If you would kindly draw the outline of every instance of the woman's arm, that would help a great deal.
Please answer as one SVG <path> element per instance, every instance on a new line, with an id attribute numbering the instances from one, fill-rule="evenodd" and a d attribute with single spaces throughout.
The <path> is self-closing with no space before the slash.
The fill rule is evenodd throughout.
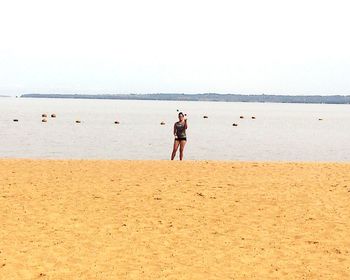
<path id="1" fill-rule="evenodd" d="M 185 121 L 185 129 L 189 128 L 188 127 L 187 122 L 187 118 L 183 121 Z"/>
<path id="2" fill-rule="evenodd" d="M 173 133 L 175 137 L 177 134 L 176 133 L 177 131 L 176 126 L 176 122 L 174 125 Z"/>

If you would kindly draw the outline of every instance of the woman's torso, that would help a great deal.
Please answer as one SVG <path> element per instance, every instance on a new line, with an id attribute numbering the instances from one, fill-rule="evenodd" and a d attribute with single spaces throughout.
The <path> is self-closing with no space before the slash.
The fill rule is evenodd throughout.
<path id="1" fill-rule="evenodd" d="M 183 122 L 176 122 L 175 124 L 176 130 L 176 134 L 178 138 L 186 138 L 186 132 L 185 123 Z"/>

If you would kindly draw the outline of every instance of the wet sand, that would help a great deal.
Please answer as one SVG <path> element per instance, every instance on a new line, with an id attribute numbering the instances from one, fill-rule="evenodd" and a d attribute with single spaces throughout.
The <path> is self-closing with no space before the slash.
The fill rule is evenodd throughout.
<path id="1" fill-rule="evenodd" d="M 350 279 L 350 164 L 320 163 L 260 163 L 219 162 L 121 161 L 58 161 L 36 160 L 0 160 L 0 279 Z"/>

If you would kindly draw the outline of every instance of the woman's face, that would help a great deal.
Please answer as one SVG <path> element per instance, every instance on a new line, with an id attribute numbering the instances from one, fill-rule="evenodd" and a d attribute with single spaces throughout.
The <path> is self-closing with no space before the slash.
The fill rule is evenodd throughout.
<path id="1" fill-rule="evenodd" d="M 184 119 L 184 115 L 183 114 L 179 114 L 178 119 L 179 117 L 179 121 L 183 121 Z"/>

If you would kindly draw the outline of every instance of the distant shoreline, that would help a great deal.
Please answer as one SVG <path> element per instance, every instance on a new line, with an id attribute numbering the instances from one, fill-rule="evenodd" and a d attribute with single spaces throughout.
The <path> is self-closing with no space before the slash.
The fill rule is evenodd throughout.
<path id="1" fill-rule="evenodd" d="M 81 99 L 96 99 L 119 100 L 136 100 L 181 101 L 201 101 L 224 102 L 247 102 L 270 103 L 294 103 L 317 104 L 350 104 L 350 95 L 332 95 L 328 96 L 314 95 L 296 95 L 292 96 L 286 95 L 264 95 L 266 94 L 256 95 L 230 94 L 217 94 L 213 93 L 195 94 L 171 94 L 167 93 L 151 94 L 103 94 L 99 95 L 77 94 L 37 94 L 33 93 L 31 94 L 22 94 L 20 98 L 48 98 Z"/>

